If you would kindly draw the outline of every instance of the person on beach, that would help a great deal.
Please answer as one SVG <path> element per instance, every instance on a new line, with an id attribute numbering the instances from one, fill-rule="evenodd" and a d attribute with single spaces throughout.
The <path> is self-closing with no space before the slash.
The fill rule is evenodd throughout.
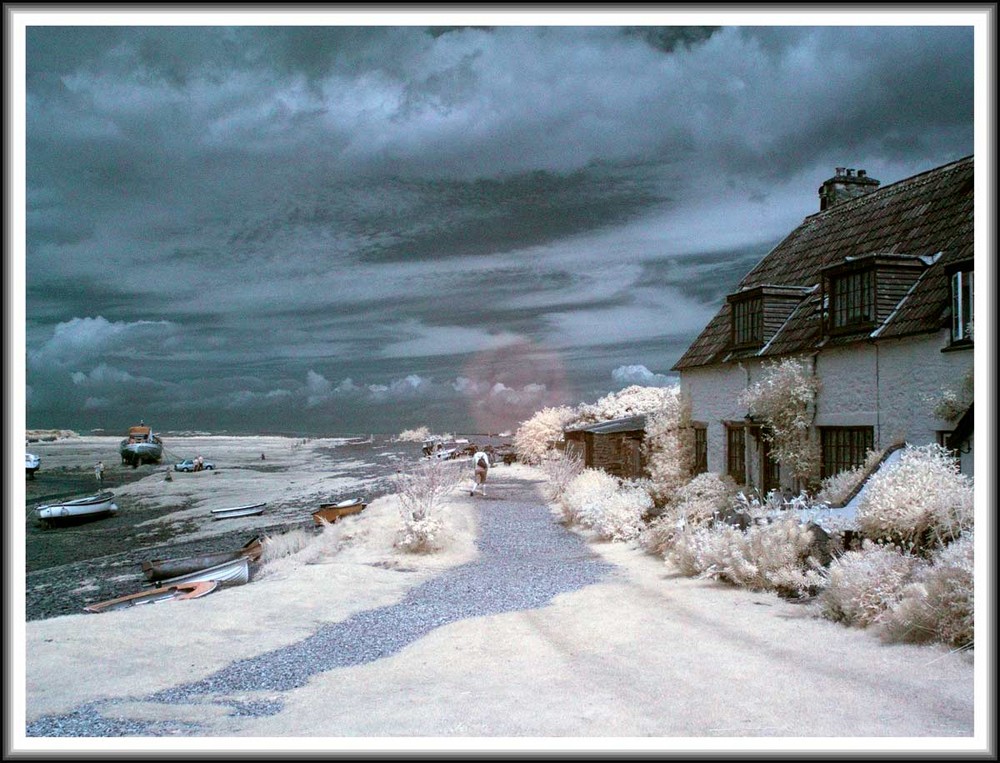
<path id="1" fill-rule="evenodd" d="M 474 475 L 475 480 L 469 496 L 473 496 L 478 488 L 483 496 L 485 496 L 485 484 L 490 464 L 489 455 L 483 451 L 478 451 L 473 455 Z"/>
<path id="2" fill-rule="evenodd" d="M 103 486 L 103 476 L 104 468 L 103 461 L 98 461 L 94 468 L 95 476 L 98 486 Z"/>

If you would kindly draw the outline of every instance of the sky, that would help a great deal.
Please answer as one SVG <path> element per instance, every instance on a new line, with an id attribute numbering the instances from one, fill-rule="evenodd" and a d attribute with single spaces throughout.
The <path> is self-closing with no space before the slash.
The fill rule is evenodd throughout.
<path id="1" fill-rule="evenodd" d="M 174 26 L 130 18 L 129 25 L 28 25 L 24 47 L 25 170 L 24 253 L 25 426 L 119 433 L 142 418 L 156 429 L 310 434 L 393 433 L 422 425 L 440 433 L 509 431 L 542 407 L 587 402 L 632 384 L 675 384 L 672 366 L 748 270 L 807 216 L 819 210 L 818 187 L 840 167 L 862 168 L 885 185 L 974 153 L 974 34 L 971 26 L 725 25 L 675 26 L 668 15 L 628 25 L 511 23 L 510 15 L 478 26 L 380 25 L 248 25 L 237 13 L 217 25 L 194 26 L 182 13 Z"/>

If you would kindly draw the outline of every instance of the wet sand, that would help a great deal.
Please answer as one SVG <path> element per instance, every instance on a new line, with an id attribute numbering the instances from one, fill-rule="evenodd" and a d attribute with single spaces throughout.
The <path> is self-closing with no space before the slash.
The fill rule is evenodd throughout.
<path id="1" fill-rule="evenodd" d="M 196 436 L 165 438 L 163 463 L 132 467 L 121 463 L 116 449 L 121 438 L 85 436 L 31 443 L 29 448 L 43 459 L 38 473 L 25 481 L 25 562 L 26 620 L 32 620 L 80 612 L 85 605 L 139 590 L 142 586 L 141 561 L 233 550 L 260 534 L 275 536 L 296 529 L 313 530 L 311 511 L 320 503 L 362 494 L 368 500 L 391 489 L 386 479 L 372 479 L 371 446 L 356 449 L 357 461 L 352 460 L 352 450 L 339 439 L 298 440 L 293 438 Z M 46 528 L 34 517 L 34 506 L 93 494 L 99 490 L 112 490 L 119 510 L 115 515 L 69 525 Z M 213 521 L 210 509 L 244 505 L 260 501 L 268 501 L 264 515 Z M 216 464 L 215 470 L 192 473 L 174 472 L 173 463 L 199 455 Z M 97 483 L 93 467 L 99 459 L 105 464 L 103 483 Z"/>

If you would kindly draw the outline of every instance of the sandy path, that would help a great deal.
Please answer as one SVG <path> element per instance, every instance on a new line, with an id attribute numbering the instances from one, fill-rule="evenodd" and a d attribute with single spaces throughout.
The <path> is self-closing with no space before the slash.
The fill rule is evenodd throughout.
<path id="1" fill-rule="evenodd" d="M 678 738 L 968 737 L 973 734 L 973 664 L 971 654 L 950 654 L 942 647 L 884 646 L 871 635 L 812 617 L 807 607 L 774 597 L 676 576 L 662 562 L 620 544 L 589 544 L 610 568 L 599 582 L 559 595 L 546 607 L 447 621 L 387 656 L 310 675 L 307 681 L 281 690 L 224 692 L 229 705 L 189 693 L 179 704 L 150 701 L 151 694 L 209 678 L 235 661 L 294 646 L 323 628 L 376 608 L 396 605 L 421 585 L 474 560 L 475 515 L 503 502 L 526 513 L 547 514 L 529 469 L 493 470 L 489 500 L 453 495 L 445 512 L 459 530 L 452 551 L 436 559 L 394 557 L 374 527 L 387 527 L 389 513 L 372 516 L 369 540 L 318 565 L 290 567 L 286 573 L 200 600 L 91 617 L 75 616 L 29 624 L 28 721 L 82 709 L 112 720 L 106 733 L 176 734 L 232 738 L 271 737 L 279 750 L 282 738 L 355 737 L 645 737 L 675 747 Z M 92 667 L 110 645 L 115 649 L 117 671 Z M 154 628 L 166 648 L 153 652 L 139 646 Z M 80 680 L 59 681 L 75 665 Z M 951 750 L 962 740 L 948 739 Z"/>

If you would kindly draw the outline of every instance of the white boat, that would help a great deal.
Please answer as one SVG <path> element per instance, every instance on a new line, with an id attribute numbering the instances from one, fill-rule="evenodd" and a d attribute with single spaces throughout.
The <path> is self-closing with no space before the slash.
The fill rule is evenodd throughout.
<path id="1" fill-rule="evenodd" d="M 262 514 L 266 505 L 266 501 L 256 504 L 211 510 L 213 520 L 225 519 L 239 517 L 252 516 Z"/>
<path id="2" fill-rule="evenodd" d="M 155 586 L 160 587 L 168 587 L 186 583 L 193 583 L 207 581 L 217 581 L 220 586 L 242 585 L 249 582 L 250 574 L 249 566 L 250 560 L 246 555 L 200 570 L 171 578 L 156 581 Z"/>
<path id="3" fill-rule="evenodd" d="M 153 433 L 150 427 L 140 423 L 140 425 L 131 427 L 127 437 L 121 441 L 119 449 L 123 463 L 130 464 L 136 466 L 146 462 L 157 463 L 162 460 L 163 444 L 161 439 Z"/>
<path id="4" fill-rule="evenodd" d="M 35 513 L 38 519 L 44 523 L 51 523 L 86 518 L 93 518 L 116 513 L 118 509 L 117 505 L 113 502 L 114 495 L 110 492 L 105 492 L 61 503 L 40 505 L 35 508 Z"/>
<path id="5" fill-rule="evenodd" d="M 26 474 L 28 478 L 33 478 L 35 473 L 40 467 L 40 457 L 35 454 L 25 452 Z"/>

